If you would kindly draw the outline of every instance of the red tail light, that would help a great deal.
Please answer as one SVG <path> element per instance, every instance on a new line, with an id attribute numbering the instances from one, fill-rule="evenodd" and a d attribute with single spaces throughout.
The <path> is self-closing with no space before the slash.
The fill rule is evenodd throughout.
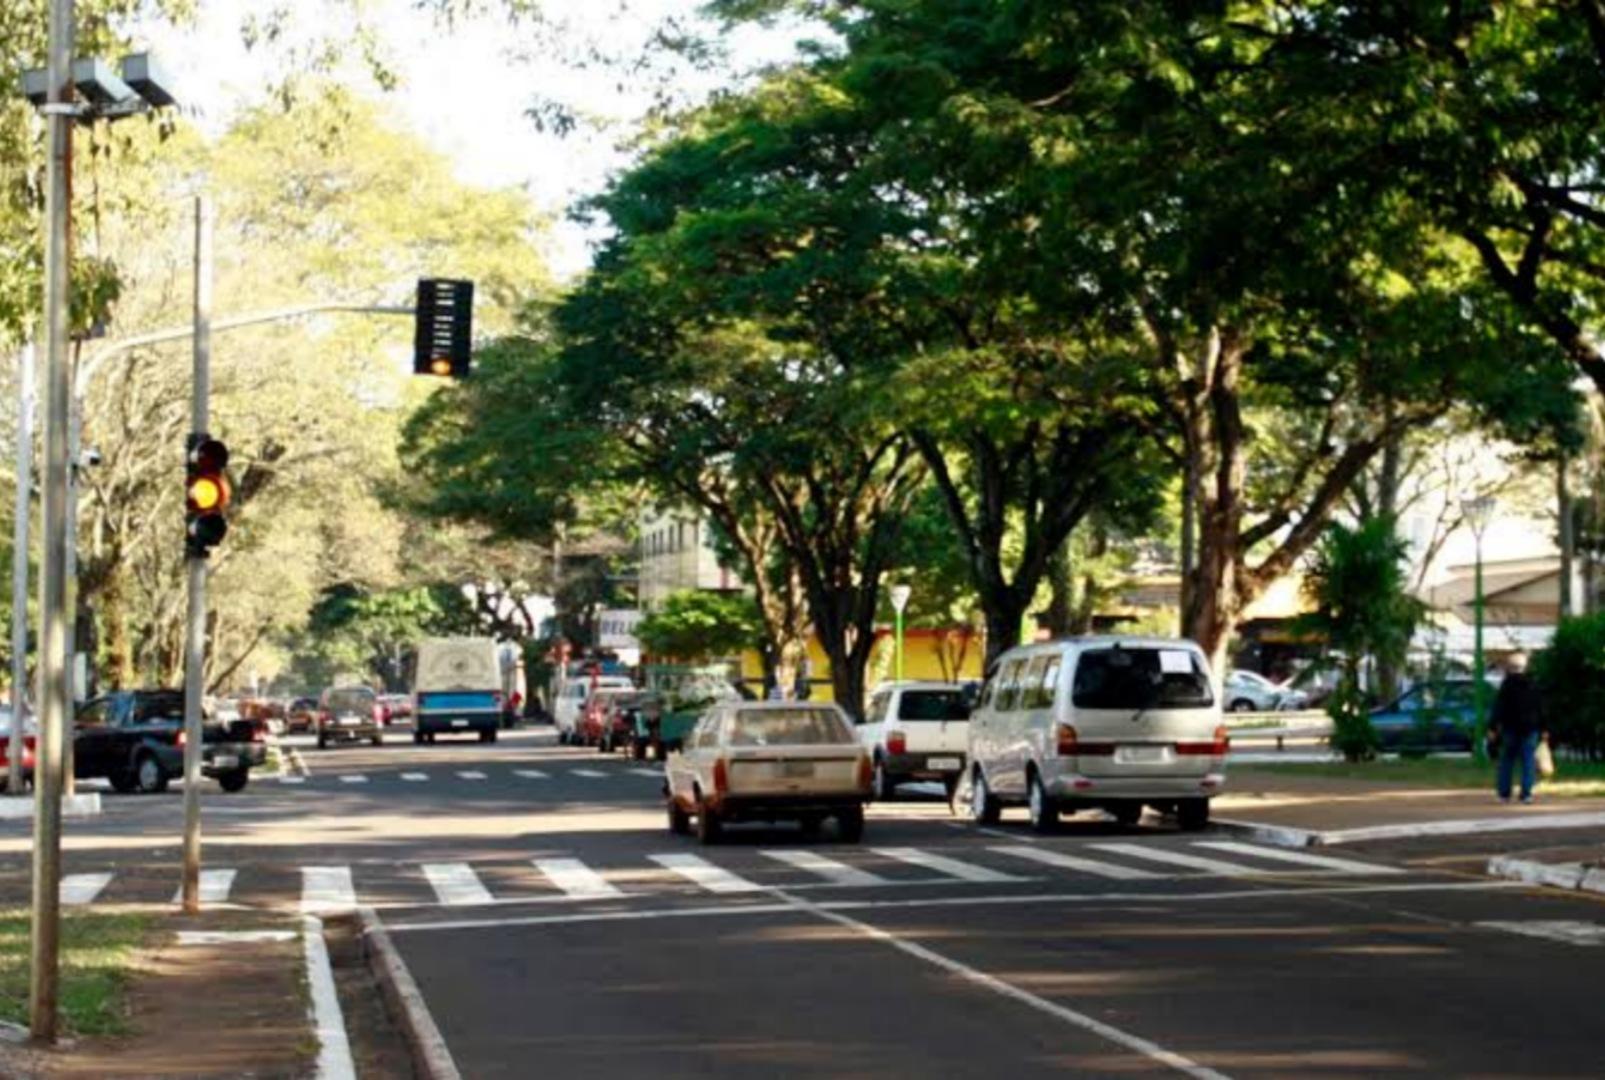
<path id="1" fill-rule="evenodd" d="M 179 747 L 185 746 L 187 742 L 187 732 L 182 728 L 177 731 L 175 741 L 175 745 Z"/>
<path id="2" fill-rule="evenodd" d="M 892 754 L 903 755 L 906 751 L 906 734 L 901 731 L 893 731 L 887 735 L 887 751 Z"/>
<path id="3" fill-rule="evenodd" d="M 1056 753 L 1060 756 L 1075 756 L 1078 751 L 1078 734 L 1076 729 L 1073 725 L 1066 723 L 1058 723 L 1056 727 Z"/>
<path id="4" fill-rule="evenodd" d="M 873 781 L 873 768 L 870 758 L 867 754 L 860 754 L 858 761 L 857 774 L 857 783 L 860 788 L 869 788 Z"/>
<path id="5" fill-rule="evenodd" d="M 266 741 L 266 733 L 264 727 L 253 725 L 250 741 L 259 743 Z"/>
<path id="6" fill-rule="evenodd" d="M 715 761 L 712 772 L 713 783 L 716 794 L 723 796 L 729 789 L 728 766 L 725 759 L 721 758 Z"/>
<path id="7" fill-rule="evenodd" d="M 1176 754 L 1181 755 L 1212 756 L 1224 756 L 1229 752 L 1230 741 L 1228 729 L 1223 725 L 1216 728 L 1211 742 L 1185 742 L 1176 744 Z"/>

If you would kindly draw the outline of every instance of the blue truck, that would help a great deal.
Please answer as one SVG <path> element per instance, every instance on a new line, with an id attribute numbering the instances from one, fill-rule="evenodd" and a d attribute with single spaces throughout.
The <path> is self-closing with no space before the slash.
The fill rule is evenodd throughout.
<path id="1" fill-rule="evenodd" d="M 439 734 L 476 734 L 481 742 L 496 742 L 505 703 L 503 673 L 497 644 L 490 638 L 441 638 L 424 640 L 418 647 L 414 667 L 413 694 L 414 743 L 433 743 Z"/>

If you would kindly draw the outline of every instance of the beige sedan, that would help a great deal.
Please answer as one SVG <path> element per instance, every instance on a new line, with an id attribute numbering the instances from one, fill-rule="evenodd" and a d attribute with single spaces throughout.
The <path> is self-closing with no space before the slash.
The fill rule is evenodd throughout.
<path id="1" fill-rule="evenodd" d="M 816 833 L 826 816 L 835 818 L 842 841 L 857 843 L 861 838 L 872 776 L 870 761 L 845 714 L 836 705 L 787 702 L 732 702 L 716 705 L 699 721 L 682 750 L 672 753 L 665 764 L 669 827 L 676 834 L 688 834 L 695 818 L 697 835 L 704 844 L 717 843 L 724 824 L 737 821 L 797 820 L 807 833 Z"/>

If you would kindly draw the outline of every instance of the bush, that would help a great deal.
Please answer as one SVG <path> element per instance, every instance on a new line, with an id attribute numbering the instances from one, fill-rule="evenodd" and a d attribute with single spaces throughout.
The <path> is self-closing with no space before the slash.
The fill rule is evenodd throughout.
<path id="1" fill-rule="evenodd" d="M 1354 679 L 1345 677 L 1328 700 L 1325 708 L 1334 723 L 1329 745 L 1351 762 L 1370 760 L 1376 757 L 1379 747 L 1378 738 L 1370 720 L 1366 696 Z"/>
<path id="2" fill-rule="evenodd" d="M 1534 675 L 1542 691 L 1547 727 L 1554 744 L 1590 759 L 1605 759 L 1605 612 L 1564 619 L 1557 628 L 1551 647 L 1537 654 L 1534 661 Z"/>

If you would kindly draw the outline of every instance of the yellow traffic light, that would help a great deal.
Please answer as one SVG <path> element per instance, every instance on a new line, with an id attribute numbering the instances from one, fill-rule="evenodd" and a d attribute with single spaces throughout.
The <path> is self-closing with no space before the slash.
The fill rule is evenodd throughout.
<path id="1" fill-rule="evenodd" d="M 452 372 L 452 365 L 449 357 L 440 356 L 434 358 L 431 362 L 430 369 L 433 374 L 439 376 L 449 376 Z"/>
<path id="2" fill-rule="evenodd" d="M 192 480 L 189 491 L 189 505 L 199 512 L 208 512 L 221 508 L 225 500 L 223 485 L 218 477 L 203 475 Z"/>

